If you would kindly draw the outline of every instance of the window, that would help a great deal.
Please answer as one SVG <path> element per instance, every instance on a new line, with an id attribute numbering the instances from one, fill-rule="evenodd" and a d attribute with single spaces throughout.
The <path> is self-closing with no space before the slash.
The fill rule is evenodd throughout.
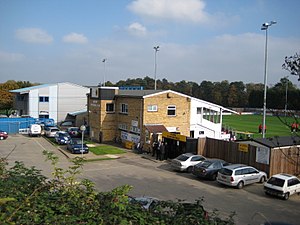
<path id="1" fill-rule="evenodd" d="M 147 111 L 151 112 L 155 112 L 159 110 L 158 109 L 157 105 L 148 105 L 147 110 Z"/>
<path id="2" fill-rule="evenodd" d="M 168 116 L 176 116 L 176 106 L 171 105 L 167 107 L 169 108 L 166 110 L 168 110 L 167 113 Z"/>
<path id="3" fill-rule="evenodd" d="M 221 116 L 219 111 L 211 110 L 213 109 L 203 108 L 203 119 L 208 120 L 211 122 L 216 123 L 220 123 L 220 116 Z M 197 114 L 198 112 L 198 107 L 197 109 Z"/>
<path id="4" fill-rule="evenodd" d="M 49 102 L 49 97 L 45 96 L 40 96 L 39 98 L 39 102 Z"/>
<path id="5" fill-rule="evenodd" d="M 123 103 L 121 105 L 121 113 L 126 114 L 128 114 L 128 105 Z"/>
<path id="6" fill-rule="evenodd" d="M 197 107 L 197 114 L 201 114 L 201 113 L 202 109 L 201 111 L 202 108 Z"/>
<path id="7" fill-rule="evenodd" d="M 107 103 L 106 106 L 106 112 L 110 113 L 114 112 L 114 104 L 112 103 Z"/>
<path id="8" fill-rule="evenodd" d="M 119 124 L 119 126 L 118 126 L 120 130 L 125 130 L 126 132 L 127 128 L 127 124 Z"/>

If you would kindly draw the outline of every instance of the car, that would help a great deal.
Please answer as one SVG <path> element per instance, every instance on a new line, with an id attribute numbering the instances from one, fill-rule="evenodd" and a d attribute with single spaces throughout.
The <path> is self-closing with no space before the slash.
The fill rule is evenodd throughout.
<path id="1" fill-rule="evenodd" d="M 58 131 L 58 133 L 57 131 L 55 135 L 54 139 L 55 137 L 55 142 L 59 144 L 68 144 L 70 142 L 71 138 L 69 134 L 67 132 L 63 131 Z"/>
<path id="2" fill-rule="evenodd" d="M 44 129 L 44 133 L 46 137 L 55 137 L 55 134 L 59 131 L 61 130 L 57 127 L 45 127 Z"/>
<path id="3" fill-rule="evenodd" d="M 258 182 L 262 183 L 266 181 L 267 177 L 266 173 L 262 171 L 260 171 L 255 168 L 254 167 L 241 164 L 233 164 L 224 167 L 220 170 L 218 171 L 217 182 L 228 186 L 232 186 L 237 188 L 240 189 L 247 185 Z"/>
<path id="4" fill-rule="evenodd" d="M 193 166 L 206 159 L 204 156 L 200 155 L 195 155 L 192 153 L 186 153 L 179 155 L 179 156 L 171 161 L 171 166 L 174 170 L 179 171 L 183 171 L 192 172 L 193 168 Z"/>
<path id="5" fill-rule="evenodd" d="M 0 140 L 3 140 L 8 138 L 8 136 L 7 132 L 6 132 L 2 130 L 0 130 Z"/>
<path id="6" fill-rule="evenodd" d="M 295 176 L 288 174 L 280 173 L 282 174 L 276 174 L 270 177 L 264 184 L 264 190 L 267 195 L 271 195 L 280 197 L 284 199 L 284 200 L 288 200 L 290 196 L 297 193 L 300 194 L 300 179 Z"/>
<path id="7" fill-rule="evenodd" d="M 207 178 L 212 180 L 216 180 L 217 175 L 219 170 L 225 166 L 229 165 L 229 163 L 221 159 L 207 159 L 195 165 L 192 172 L 196 177 L 203 178 Z"/>
<path id="8" fill-rule="evenodd" d="M 59 123 L 58 126 L 61 130 L 67 130 L 67 128 L 72 127 L 76 126 L 74 125 L 76 124 L 72 121 L 63 121 Z"/>
<path id="9" fill-rule="evenodd" d="M 90 151 L 89 150 L 88 146 L 84 143 L 83 143 L 81 139 L 77 138 L 72 138 L 68 144 L 67 142 L 67 150 L 68 150 L 73 154 L 77 154 L 81 153 L 86 154 Z"/>
<path id="10" fill-rule="evenodd" d="M 68 129 L 67 127 L 67 132 L 72 138 L 75 137 L 76 138 L 77 137 L 81 137 L 81 132 L 79 128 L 80 127 L 69 127 Z"/>
<path id="11" fill-rule="evenodd" d="M 42 130 L 42 128 L 40 124 L 31 124 L 29 127 L 28 135 L 31 137 L 34 136 L 41 136 Z"/>

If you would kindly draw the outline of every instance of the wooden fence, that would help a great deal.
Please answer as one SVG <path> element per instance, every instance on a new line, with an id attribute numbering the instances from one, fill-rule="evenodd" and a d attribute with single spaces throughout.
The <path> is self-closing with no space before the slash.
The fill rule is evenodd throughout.
<path id="1" fill-rule="evenodd" d="M 257 148 L 256 146 L 248 145 L 248 151 L 241 151 L 239 148 L 239 143 L 213 139 L 208 138 L 198 139 L 198 153 L 206 157 L 211 158 L 219 158 L 231 163 L 239 163 L 249 165 L 266 172 L 270 176 L 274 174 L 281 173 L 286 173 L 298 175 L 300 171 L 300 163 L 299 156 L 300 148 L 295 147 L 293 146 L 289 148 L 278 148 L 270 150 L 270 154 L 269 165 L 261 163 L 256 162 L 256 156 Z"/>

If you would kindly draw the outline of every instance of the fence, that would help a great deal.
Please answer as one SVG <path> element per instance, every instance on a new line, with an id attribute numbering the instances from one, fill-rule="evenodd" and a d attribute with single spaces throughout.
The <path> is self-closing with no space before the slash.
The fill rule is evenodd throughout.
<path id="1" fill-rule="evenodd" d="M 299 175 L 300 171 L 299 166 L 300 162 L 299 158 L 300 148 L 293 146 L 286 148 L 278 148 L 270 149 L 270 153 L 269 164 L 257 163 L 256 157 L 257 147 L 255 146 L 249 145 L 247 151 L 241 151 L 239 148 L 239 143 L 213 139 L 207 138 L 199 139 L 198 144 L 198 153 L 206 157 L 211 158 L 219 158 L 231 163 L 238 163 L 250 165 L 258 169 L 266 172 L 270 176 L 274 174 L 281 173 L 287 173 L 297 175 Z"/>

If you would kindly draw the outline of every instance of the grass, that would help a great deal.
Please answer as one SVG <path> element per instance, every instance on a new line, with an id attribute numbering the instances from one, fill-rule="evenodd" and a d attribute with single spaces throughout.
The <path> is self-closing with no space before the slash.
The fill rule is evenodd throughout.
<path id="1" fill-rule="evenodd" d="M 235 131 L 249 132 L 254 134 L 251 136 L 254 138 L 259 138 L 263 135 L 258 133 L 258 128 L 260 124 L 262 124 L 263 115 L 226 115 L 224 116 L 223 117 L 223 126 L 234 130 Z M 266 116 L 266 126 L 267 130 L 266 133 L 266 137 L 281 136 L 291 136 L 290 124 L 294 122 L 294 118 L 290 117 L 289 117 Z"/>
<path id="2" fill-rule="evenodd" d="M 105 145 L 101 144 L 101 145 L 93 147 L 89 147 L 89 150 L 95 154 L 96 155 L 115 154 L 121 154 L 125 153 L 125 151 L 113 146 L 107 145 Z"/>

